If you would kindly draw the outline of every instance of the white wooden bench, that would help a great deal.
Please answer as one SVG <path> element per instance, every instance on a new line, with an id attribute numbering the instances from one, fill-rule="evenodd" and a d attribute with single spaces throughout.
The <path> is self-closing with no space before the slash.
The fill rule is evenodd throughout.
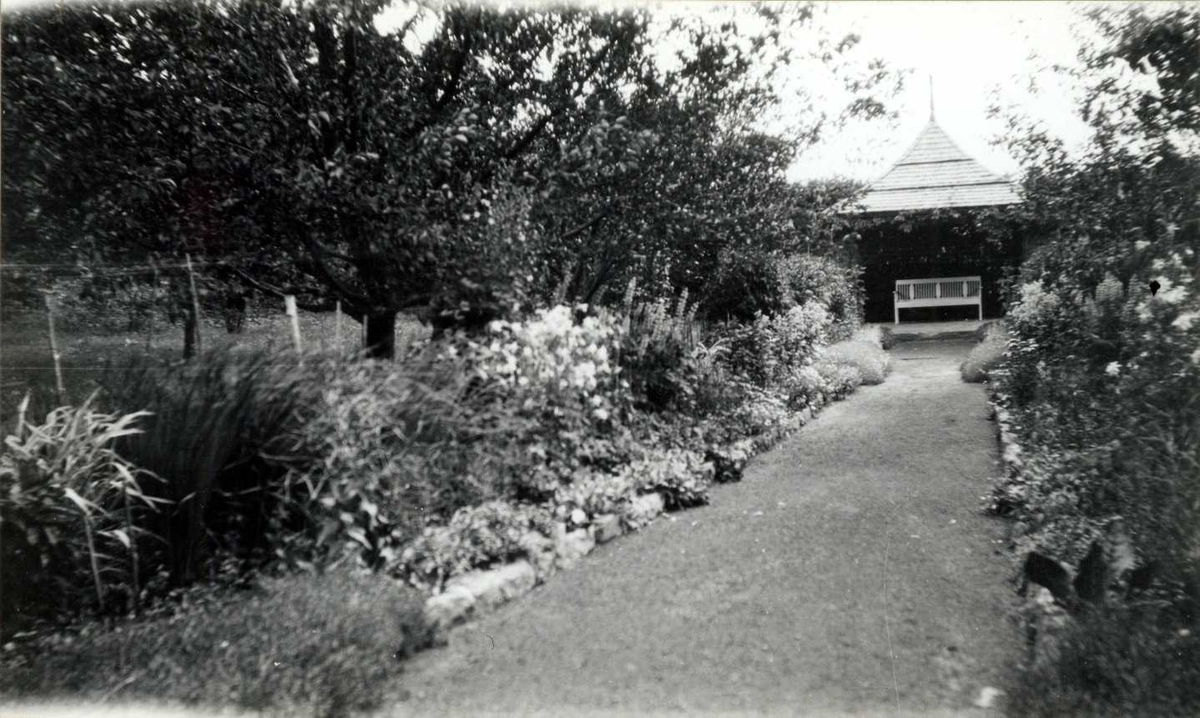
<path id="1" fill-rule="evenodd" d="M 978 318 L 982 320 L 981 276 L 965 276 L 959 277 L 897 280 L 895 287 L 895 323 L 899 325 L 901 309 L 924 307 L 974 305 L 978 307 Z"/>

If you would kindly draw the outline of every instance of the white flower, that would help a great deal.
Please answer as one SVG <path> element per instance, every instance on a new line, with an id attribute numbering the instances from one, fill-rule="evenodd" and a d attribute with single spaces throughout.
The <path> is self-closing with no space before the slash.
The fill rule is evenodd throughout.
<path id="1" fill-rule="evenodd" d="M 1137 240 L 1134 245 L 1136 250 L 1142 250 L 1150 246 L 1150 242 L 1145 240 Z"/>
<path id="2" fill-rule="evenodd" d="M 1176 286 L 1166 291 L 1160 291 L 1159 295 L 1159 299 L 1166 304 L 1177 304 L 1185 300 L 1188 296 L 1187 290 L 1181 286 Z"/>
<path id="3" fill-rule="evenodd" d="M 1108 364 L 1105 369 L 1105 373 L 1111 376 L 1116 376 L 1120 373 L 1121 366 L 1119 362 L 1113 361 Z"/>
<path id="4" fill-rule="evenodd" d="M 593 416 L 600 421 L 604 421 L 608 419 L 610 415 L 607 409 L 602 408 L 598 408 L 593 411 Z M 1200 356 L 1200 351 L 1198 351 L 1196 356 Z M 1200 364 L 1200 361 L 1196 362 Z"/>
<path id="5" fill-rule="evenodd" d="M 1194 321 L 1200 318 L 1200 312 L 1186 312 L 1181 314 L 1172 322 L 1172 326 L 1181 330 L 1186 331 L 1190 329 Z"/>

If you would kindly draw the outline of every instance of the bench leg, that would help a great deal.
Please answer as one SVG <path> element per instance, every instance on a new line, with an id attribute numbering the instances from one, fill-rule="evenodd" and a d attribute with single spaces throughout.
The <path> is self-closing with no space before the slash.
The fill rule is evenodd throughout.
<path id="1" fill-rule="evenodd" d="M 894 306 L 894 322 L 897 326 L 899 323 L 899 309 L 898 304 Z"/>
<path id="2" fill-rule="evenodd" d="M 982 322 L 982 303 L 981 298 L 980 300 L 977 306 L 978 306 L 978 320 Z"/>

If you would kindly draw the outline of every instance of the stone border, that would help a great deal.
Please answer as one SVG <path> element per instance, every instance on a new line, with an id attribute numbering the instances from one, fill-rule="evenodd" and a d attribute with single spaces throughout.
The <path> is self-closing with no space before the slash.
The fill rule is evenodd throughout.
<path id="1" fill-rule="evenodd" d="M 626 516 L 607 514 L 594 517 L 587 528 L 567 532 L 565 524 L 558 523 L 553 539 L 531 532 L 522 541 L 530 550 L 532 561 L 524 559 L 495 568 L 472 571 L 449 580 L 442 592 L 427 598 L 424 609 L 425 620 L 439 633 L 472 618 L 484 615 L 527 593 L 560 571 L 568 570 L 600 544 L 608 542 L 628 532 L 649 524 L 665 511 L 665 502 L 661 493 L 650 493 L 634 497 Z"/>
<path id="2" fill-rule="evenodd" d="M 1067 610 L 1058 604 L 1047 588 L 1033 584 L 1028 584 L 1029 593 L 1023 596 L 1017 614 L 1026 635 L 1027 663 L 1036 669 L 1052 666 L 1058 655 L 1061 638 L 1072 620 Z M 1024 452 L 1016 437 L 1010 412 L 993 401 L 989 400 L 992 418 L 996 421 L 1001 452 L 1001 461 L 1005 474 L 1004 479 L 1023 481 L 1025 468 Z"/>
<path id="3" fill-rule="evenodd" d="M 1012 419 L 1010 413 L 1004 408 L 993 402 L 989 402 L 991 409 L 992 418 L 997 422 L 1001 452 L 1001 461 L 1009 478 L 1015 478 L 1020 476 L 1024 469 L 1023 452 L 1022 448 L 1016 440 L 1012 427 Z"/>

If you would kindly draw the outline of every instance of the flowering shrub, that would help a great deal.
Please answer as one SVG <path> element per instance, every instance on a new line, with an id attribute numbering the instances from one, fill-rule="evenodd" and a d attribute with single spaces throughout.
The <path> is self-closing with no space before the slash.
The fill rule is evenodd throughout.
<path id="1" fill-rule="evenodd" d="M 785 398 L 774 391 L 755 388 L 750 388 L 743 403 L 729 417 L 728 422 L 737 426 L 742 436 L 756 436 L 776 429 L 784 425 L 790 416 Z"/>
<path id="2" fill-rule="evenodd" d="M 789 406 L 796 409 L 802 409 L 815 404 L 818 395 L 826 393 L 830 389 L 825 379 L 815 366 L 802 366 L 794 368 L 781 380 L 781 389 L 786 397 Z"/>
<path id="3" fill-rule="evenodd" d="M 639 479 L 628 465 L 623 467 L 615 474 L 593 472 L 576 478 L 570 484 L 561 486 L 556 490 L 554 501 L 568 513 L 578 509 L 582 510 L 589 518 L 604 514 L 620 514 L 626 504 L 636 496 L 641 485 Z"/>
<path id="4" fill-rule="evenodd" d="M 493 383 L 520 397 L 522 408 L 558 410 L 571 405 L 582 405 L 598 420 L 608 419 L 611 408 L 610 396 L 620 385 L 615 359 L 620 343 L 620 328 L 607 316 L 587 316 L 576 324 L 571 308 L 562 305 L 546 310 L 539 310 L 535 319 L 522 322 L 495 320 L 488 325 L 488 339 L 482 342 L 465 339 L 465 354 L 478 377 L 486 383 Z"/>
<path id="5" fill-rule="evenodd" d="M 890 356 L 876 344 L 851 339 L 839 342 L 825 349 L 822 353 L 822 360 L 855 367 L 861 375 L 863 384 L 874 385 L 882 383 L 891 369 Z"/>
<path id="6" fill-rule="evenodd" d="M 669 311 L 669 302 L 665 299 L 631 308 L 626 317 L 620 361 L 638 406 L 653 411 L 687 408 L 696 369 L 693 365 L 694 355 L 693 323 L 696 305 L 688 307 L 686 289 L 678 299 L 673 313 Z"/>
<path id="7" fill-rule="evenodd" d="M 827 330 L 831 341 L 841 341 L 851 337 L 862 321 L 864 305 L 864 293 L 857 278 L 857 268 L 844 266 L 830 259 L 814 255 L 799 255 L 788 260 L 785 271 L 788 286 L 796 303 L 802 306 L 816 304 L 824 308 L 829 314 L 829 323 Z"/>
<path id="8" fill-rule="evenodd" d="M 620 419 L 629 402 L 629 388 L 616 362 L 623 333 L 616 320 L 607 314 L 582 317 L 577 323 L 572 309 L 559 305 L 522 322 L 494 321 L 489 326 L 489 335 L 482 341 L 460 336 L 444 354 L 449 358 L 457 354 L 466 360 L 469 372 L 479 384 L 475 392 L 493 397 L 499 413 L 511 415 L 514 432 L 493 434 L 489 443 L 506 448 L 495 469 L 506 476 L 518 498 L 539 502 L 550 498 L 561 483 L 569 483 L 580 468 L 623 462 L 628 446 L 619 429 Z"/>
<path id="9" fill-rule="evenodd" d="M 827 395 L 835 399 L 840 399 L 851 393 L 863 383 L 862 373 L 856 366 L 828 360 L 819 360 L 815 366 L 827 387 Z"/>
<path id="10" fill-rule="evenodd" d="M 515 505 L 500 501 L 491 501 L 481 505 L 459 509 L 447 525 L 429 528 L 406 548 L 391 569 L 417 587 L 439 589 L 449 578 L 496 563 L 502 563 L 525 555 L 522 538 L 532 530 L 546 536 L 553 535 L 553 519 L 548 509 L 526 505 Z"/>
<path id="11" fill-rule="evenodd" d="M 670 510 L 689 507 L 708 503 L 708 489 L 714 477 L 714 467 L 698 452 L 680 449 L 667 449 L 630 464 L 629 471 L 644 491 L 657 491 L 663 494 L 666 508 Z"/>
<path id="12" fill-rule="evenodd" d="M 823 304 L 813 301 L 789 310 L 772 321 L 771 328 L 776 337 L 773 347 L 776 353 L 776 366 L 783 370 L 795 366 L 801 366 L 810 364 L 822 346 L 829 342 L 829 332 L 833 323 L 833 317 Z"/>
<path id="13" fill-rule="evenodd" d="M 770 386 L 787 380 L 794 369 L 811 364 L 819 349 L 827 340 L 832 321 L 830 314 L 820 303 L 810 302 L 773 317 L 758 314 L 752 323 L 733 327 L 727 331 L 726 339 L 729 343 L 728 364 L 734 374 L 744 377 L 760 387 Z"/>

